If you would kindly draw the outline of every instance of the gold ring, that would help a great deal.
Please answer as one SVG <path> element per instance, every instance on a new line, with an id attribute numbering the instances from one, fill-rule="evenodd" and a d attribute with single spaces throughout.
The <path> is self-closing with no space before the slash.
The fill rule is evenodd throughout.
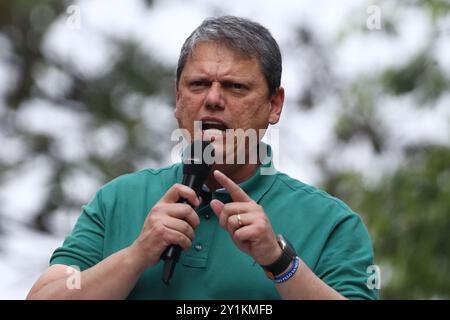
<path id="1" fill-rule="evenodd" d="M 240 228 L 243 224 L 242 222 L 241 215 L 239 214 L 237 214 L 237 218 L 239 226 Z"/>

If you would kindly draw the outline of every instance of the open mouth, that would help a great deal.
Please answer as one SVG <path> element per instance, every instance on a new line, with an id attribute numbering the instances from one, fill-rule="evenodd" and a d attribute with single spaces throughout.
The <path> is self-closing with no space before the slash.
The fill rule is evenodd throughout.
<path id="1" fill-rule="evenodd" d="M 203 122 L 202 120 L 202 124 L 201 128 L 203 136 L 214 136 L 225 135 L 226 131 L 229 128 L 223 123 L 218 121 L 204 120 Z"/>

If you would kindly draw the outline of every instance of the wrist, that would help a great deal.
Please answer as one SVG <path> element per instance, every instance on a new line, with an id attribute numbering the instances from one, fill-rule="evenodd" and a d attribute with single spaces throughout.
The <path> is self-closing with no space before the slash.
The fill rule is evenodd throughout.
<path id="1" fill-rule="evenodd" d="M 283 251 L 277 242 L 273 250 L 271 250 L 269 254 L 267 254 L 264 256 L 264 260 L 262 260 L 258 263 L 262 266 L 266 265 L 270 265 L 277 261 L 281 256 L 283 252 Z"/>
<path id="2" fill-rule="evenodd" d="M 124 250 L 126 250 L 126 259 L 127 263 L 130 267 L 139 271 L 142 272 L 147 268 L 151 266 L 152 266 L 152 264 L 146 256 L 142 254 L 142 250 L 140 249 L 138 244 L 135 242 Z"/>
<path id="3" fill-rule="evenodd" d="M 293 277 L 299 268 L 300 262 L 300 260 L 298 256 L 296 256 L 287 269 L 281 274 L 276 276 L 272 279 L 276 284 L 280 284 L 285 282 L 289 280 L 289 279 Z"/>
<path id="4" fill-rule="evenodd" d="M 293 262 L 295 265 L 295 260 L 297 257 L 295 250 L 291 244 L 286 240 L 284 239 L 282 235 L 278 235 L 277 238 L 278 246 L 281 253 L 278 254 L 278 258 L 271 263 L 272 264 L 261 265 L 265 272 L 268 277 L 273 280 L 279 276 L 282 276 L 292 268 L 293 268 Z M 298 262 L 297 265 L 298 268 Z"/>

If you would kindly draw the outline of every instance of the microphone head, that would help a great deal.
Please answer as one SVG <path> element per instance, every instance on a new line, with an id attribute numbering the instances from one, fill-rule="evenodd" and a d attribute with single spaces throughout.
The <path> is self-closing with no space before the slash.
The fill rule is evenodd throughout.
<path id="1" fill-rule="evenodd" d="M 201 180 L 204 181 L 208 175 L 214 162 L 214 148 L 210 141 L 205 141 L 199 140 L 195 140 L 191 145 L 190 144 L 183 154 L 183 174 L 194 175 L 198 175 Z"/>

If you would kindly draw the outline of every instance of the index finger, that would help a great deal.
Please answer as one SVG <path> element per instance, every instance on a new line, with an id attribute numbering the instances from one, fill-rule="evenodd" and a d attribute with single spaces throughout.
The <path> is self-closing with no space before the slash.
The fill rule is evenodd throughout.
<path id="1" fill-rule="evenodd" d="M 234 202 L 247 202 L 252 201 L 252 200 L 245 192 L 241 187 L 229 178 L 224 174 L 218 170 L 214 170 L 214 176 L 217 182 L 219 182 L 229 193 Z"/>
<path id="2" fill-rule="evenodd" d="M 194 190 L 189 187 L 188 186 L 177 183 L 177 184 L 173 185 L 163 196 L 160 200 L 161 201 L 169 203 L 174 203 L 180 200 L 181 197 L 181 199 L 185 199 L 195 207 L 199 206 L 200 202 Z"/>

